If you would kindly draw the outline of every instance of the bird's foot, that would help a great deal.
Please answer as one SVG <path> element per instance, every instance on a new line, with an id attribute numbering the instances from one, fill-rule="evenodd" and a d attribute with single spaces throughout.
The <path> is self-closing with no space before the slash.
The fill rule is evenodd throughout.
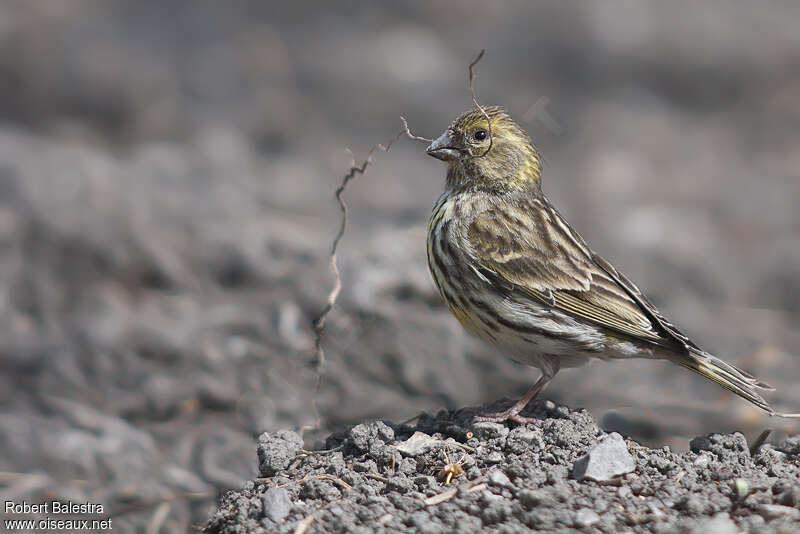
<path id="1" fill-rule="evenodd" d="M 490 422 L 501 423 L 509 421 L 519 424 L 535 424 L 541 421 L 535 418 L 522 416 L 518 413 L 512 413 L 510 409 L 503 412 L 500 412 L 476 414 L 474 418 L 474 422 Z"/>
<path id="2" fill-rule="evenodd" d="M 472 414 L 475 422 L 491 422 L 502 423 L 508 421 L 515 422 L 521 424 L 537 423 L 540 420 L 532 418 L 521 416 L 520 413 L 538 394 L 550 380 L 557 369 L 549 374 L 543 374 L 537 382 L 528 390 L 524 396 L 514 403 L 511 407 L 504 411 L 500 412 L 483 412 L 472 409 L 463 410 L 468 414 Z"/>
<path id="3" fill-rule="evenodd" d="M 461 410 L 457 413 L 472 416 L 474 422 L 487 422 L 504 423 L 509 421 L 519 424 L 536 424 L 541 421 L 535 418 L 523 416 L 519 413 L 523 407 L 519 407 L 515 404 L 508 409 L 500 412 L 489 412 L 471 408 Z"/>

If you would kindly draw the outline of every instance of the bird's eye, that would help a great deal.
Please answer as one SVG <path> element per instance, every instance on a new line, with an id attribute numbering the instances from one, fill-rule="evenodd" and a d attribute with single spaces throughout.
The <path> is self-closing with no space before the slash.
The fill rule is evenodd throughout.
<path id="1" fill-rule="evenodd" d="M 480 141 L 484 140 L 486 139 L 488 134 L 486 130 L 482 129 L 477 129 L 479 130 L 476 130 L 473 136 L 475 140 Z"/>

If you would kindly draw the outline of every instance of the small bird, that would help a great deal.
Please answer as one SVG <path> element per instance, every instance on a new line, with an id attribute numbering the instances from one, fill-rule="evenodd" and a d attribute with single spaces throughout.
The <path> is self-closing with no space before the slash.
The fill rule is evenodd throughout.
<path id="1" fill-rule="evenodd" d="M 541 184 L 541 157 L 527 134 L 499 107 L 480 107 L 462 114 L 427 149 L 427 154 L 447 163 L 446 187 L 433 209 L 428 225 L 427 250 L 429 269 L 446 305 L 466 329 L 499 348 L 517 362 L 537 367 L 542 373 L 538 381 L 510 409 L 495 413 L 479 413 L 476 418 L 481 421 L 531 423 L 532 419 L 519 414 L 561 369 L 580 366 L 592 359 L 639 358 L 666 359 L 716 382 L 772 415 L 797 418 L 800 414 L 778 414 L 758 392 L 772 388 L 746 372 L 702 350 L 664 317 L 633 283 L 589 247 L 543 194 Z"/>

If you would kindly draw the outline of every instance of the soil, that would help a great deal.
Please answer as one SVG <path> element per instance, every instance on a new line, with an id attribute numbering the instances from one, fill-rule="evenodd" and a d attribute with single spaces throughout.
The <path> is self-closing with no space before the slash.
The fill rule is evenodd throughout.
<path id="1" fill-rule="evenodd" d="M 322 339 L 327 358 L 317 393 L 312 324 L 333 285 L 328 254 L 341 217 L 333 193 L 352 160 L 397 134 L 402 114 L 416 134 L 433 138 L 471 104 L 465 67 L 482 47 L 487 53 L 476 68 L 475 87 L 481 103 L 504 105 L 544 153 L 543 188 L 553 202 L 590 244 L 644 290 L 655 304 L 699 345 L 776 387 L 767 398 L 783 411 L 800 411 L 800 178 L 799 174 L 800 2 L 762 3 L 628 2 L 272 2 L 62 0 L 0 3 L 0 491 L 6 500 L 36 504 L 52 500 L 103 505 L 116 533 L 186 532 L 207 523 L 225 492 L 239 489 L 265 466 L 284 474 L 295 454 L 260 460 L 254 452 L 259 435 L 309 426 L 302 448 L 322 450 L 329 435 L 371 420 L 403 421 L 423 411 L 454 410 L 523 394 L 538 375 L 469 337 L 442 304 L 428 273 L 425 254 L 426 220 L 443 186 L 445 169 L 420 144 L 403 138 L 351 183 L 345 194 L 352 215 L 338 255 L 343 287 Z M 766 450 L 799 433 L 798 421 L 775 420 L 699 376 L 661 361 L 604 362 L 558 373 L 546 398 L 586 410 L 601 428 L 682 459 L 693 436 L 741 431 L 751 440 L 772 427 Z M 416 488 L 416 476 L 433 477 L 446 461 L 440 450 L 419 461 L 405 496 L 445 491 L 490 474 L 480 457 L 453 483 Z M 553 461 L 563 486 L 617 491 L 566 477 L 573 459 L 593 443 L 588 438 L 575 448 L 532 464 L 531 477 Z M 310 512 L 291 485 L 269 496 L 273 518 L 290 505 L 284 528 Z M 308 480 L 322 494 L 342 492 L 340 483 Z M 370 457 L 369 472 L 385 476 L 391 468 Z M 771 487 L 747 498 L 744 509 L 771 494 Z M 392 425 L 395 443 L 414 429 Z M 335 458 L 310 456 L 296 470 Z M 342 448 L 343 470 L 359 456 Z M 483 489 L 451 500 L 489 498 Z M 509 503 L 521 475 L 510 472 Z M 648 470 L 635 451 L 638 477 Z M 617 511 L 595 509 L 604 522 Z M 446 449 L 453 462 L 465 451 Z M 530 508 L 545 519 L 547 505 Z"/>
<path id="2" fill-rule="evenodd" d="M 522 426 L 472 422 L 470 414 L 442 411 L 435 416 L 422 414 L 414 425 L 377 421 L 358 425 L 328 437 L 325 451 L 306 451 L 298 434 L 287 431 L 260 436 L 258 450 L 262 477 L 246 483 L 243 489 L 226 494 L 204 531 L 209 534 L 293 532 L 346 533 L 393 532 L 424 533 L 464 532 L 605 532 L 735 534 L 739 532 L 786 533 L 800 532 L 800 436 L 788 439 L 778 446 L 765 445 L 752 452 L 742 433 L 705 435 L 691 440 L 690 451 L 677 453 L 666 447 L 653 449 L 602 431 L 586 411 L 539 401 L 531 413 L 538 421 Z M 586 477 L 582 463 L 593 463 L 594 479 Z M 618 466 L 631 462 L 628 468 L 605 471 L 602 466 Z M 598 442 L 608 449 L 599 455 Z"/>

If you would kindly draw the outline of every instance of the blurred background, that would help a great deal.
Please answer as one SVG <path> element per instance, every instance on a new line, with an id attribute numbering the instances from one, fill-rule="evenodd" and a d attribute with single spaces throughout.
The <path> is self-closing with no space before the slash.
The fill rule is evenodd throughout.
<path id="1" fill-rule="evenodd" d="M 178 532 L 206 522 L 219 493 L 255 475 L 255 437 L 262 432 L 313 424 L 313 337 L 310 326 L 333 283 L 326 258 L 340 215 L 332 194 L 352 160 L 397 134 L 403 114 L 416 134 L 434 138 L 470 104 L 465 67 L 482 47 L 488 51 L 476 70 L 475 88 L 482 103 L 503 105 L 527 129 L 545 156 L 544 190 L 591 245 L 641 286 L 666 315 L 701 345 L 778 387 L 770 397 L 780 409 L 800 411 L 800 149 L 800 5 L 789 2 L 752 3 L 356 2 L 295 4 L 264 2 L 59 0 L 0 3 L 0 489 L 5 499 L 34 502 L 55 498 L 104 503 L 114 518 L 115 532 Z M 344 286 L 324 340 L 328 359 L 317 400 L 324 427 L 305 436 L 313 448 L 332 430 L 369 419 L 405 420 L 420 412 L 478 404 L 523 393 L 537 375 L 468 337 L 440 303 L 427 271 L 424 242 L 427 216 L 443 186 L 444 166 L 424 153 L 424 145 L 402 138 L 345 192 L 353 215 L 339 255 Z M 560 374 L 544 397 L 588 409 L 603 425 L 651 445 L 686 449 L 693 435 L 740 429 L 752 440 L 764 427 L 797 434 L 798 424 L 773 420 L 713 384 L 667 364 L 647 362 L 598 363 Z"/>

